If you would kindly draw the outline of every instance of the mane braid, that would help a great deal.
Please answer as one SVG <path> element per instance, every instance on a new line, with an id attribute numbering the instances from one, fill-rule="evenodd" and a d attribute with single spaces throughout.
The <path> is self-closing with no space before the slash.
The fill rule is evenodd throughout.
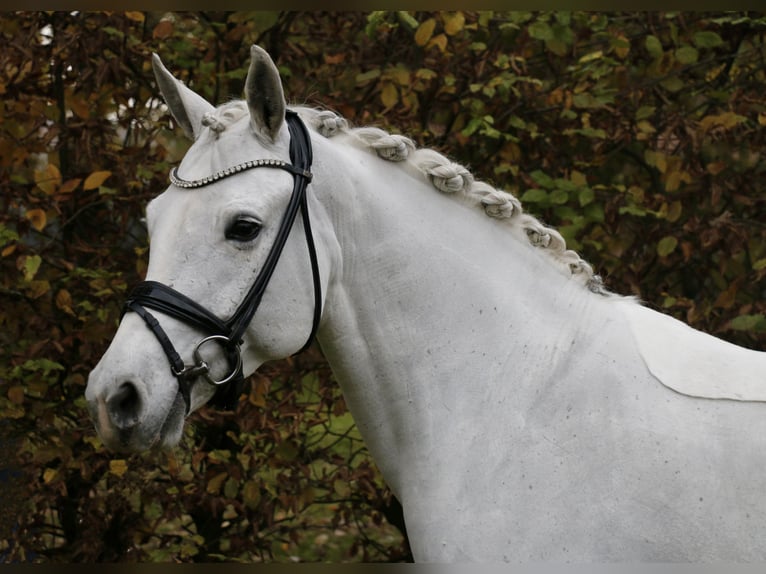
<path id="1" fill-rule="evenodd" d="M 546 226 L 536 218 L 524 212 L 520 201 L 510 193 L 496 189 L 484 182 L 475 180 L 467 169 L 431 149 L 418 149 L 412 140 L 403 136 L 390 134 L 376 127 L 351 128 L 345 119 L 331 111 L 300 107 L 299 111 L 318 133 L 328 138 L 340 134 L 349 134 L 365 147 L 373 150 L 383 159 L 398 162 L 407 161 L 421 172 L 428 181 L 441 192 L 452 194 L 460 194 L 476 205 L 482 207 L 487 216 L 508 221 L 513 230 L 520 230 L 530 245 L 543 250 L 570 276 L 582 283 L 592 292 L 602 295 L 610 295 L 604 285 L 601 277 L 594 272 L 593 268 L 574 251 L 567 248 L 563 236 L 556 230 Z"/>
<path id="2" fill-rule="evenodd" d="M 473 176 L 465 167 L 453 162 L 435 150 L 422 148 L 418 149 L 414 142 L 405 136 L 392 134 L 375 127 L 350 127 L 346 119 L 329 110 L 319 110 L 304 106 L 295 106 L 295 110 L 321 135 L 328 138 L 343 134 L 349 135 L 364 148 L 372 150 L 383 159 L 394 162 L 407 162 L 421 173 L 439 191 L 453 195 L 459 195 L 475 205 L 481 207 L 488 216 L 508 222 L 511 229 L 529 244 L 547 253 L 564 273 L 581 283 L 590 291 L 603 296 L 611 295 L 604 285 L 601 277 L 594 272 L 593 268 L 574 251 L 567 248 L 563 236 L 556 230 L 545 225 L 535 217 L 524 212 L 520 201 L 509 192 L 499 190 L 482 181 L 476 181 Z M 246 113 L 246 104 L 241 101 L 234 101 L 220 107 L 202 122 L 218 134 Z"/>

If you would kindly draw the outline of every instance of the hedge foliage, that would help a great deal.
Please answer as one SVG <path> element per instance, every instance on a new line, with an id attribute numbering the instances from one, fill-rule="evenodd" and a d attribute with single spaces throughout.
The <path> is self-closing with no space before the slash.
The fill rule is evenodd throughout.
<path id="1" fill-rule="evenodd" d="M 266 367 L 255 376 L 236 413 L 226 415 L 206 408 L 191 417 L 183 443 L 174 453 L 115 457 L 103 449 L 88 420 L 83 397 L 87 377 L 115 331 L 126 289 L 141 279 L 146 267 L 147 239 L 141 219 L 146 202 L 167 186 L 167 173 L 189 145 L 172 126 L 152 79 L 149 55 L 157 51 L 171 70 L 210 101 L 221 102 L 241 94 L 250 43 L 262 44 L 278 62 L 290 101 L 335 109 L 356 125 L 373 124 L 404 134 L 471 167 L 476 176 L 519 195 L 528 210 L 558 228 L 617 292 L 635 295 L 701 329 L 746 346 L 764 349 L 766 326 L 766 159 L 764 152 L 766 117 L 766 17 L 749 13 L 413 12 L 281 13 L 28 12 L 0 16 L 0 91 L 3 119 L 0 128 L 0 467 L 16 469 L 12 480 L 1 486 L 0 555 L 4 561 L 112 561 L 407 560 L 406 542 L 396 527 L 398 510 L 362 444 L 319 349 Z"/>

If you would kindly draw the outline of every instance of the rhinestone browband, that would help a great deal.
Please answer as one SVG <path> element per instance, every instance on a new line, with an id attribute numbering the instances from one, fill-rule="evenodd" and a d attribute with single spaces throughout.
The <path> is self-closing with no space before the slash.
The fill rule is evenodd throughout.
<path id="1" fill-rule="evenodd" d="M 173 168 L 170 173 L 169 178 L 172 184 L 178 187 L 188 189 L 206 186 L 226 177 L 251 169 L 262 167 L 270 167 L 279 168 L 304 177 L 311 181 L 312 174 L 309 171 L 300 169 L 285 161 L 276 159 L 261 159 L 248 161 L 222 170 L 202 179 L 194 180 L 186 180 L 177 175 L 177 168 Z"/>

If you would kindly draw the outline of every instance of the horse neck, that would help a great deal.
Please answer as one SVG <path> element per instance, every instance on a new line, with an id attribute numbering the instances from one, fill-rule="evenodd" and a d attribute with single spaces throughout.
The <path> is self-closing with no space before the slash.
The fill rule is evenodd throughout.
<path id="1" fill-rule="evenodd" d="M 330 217 L 340 251 L 339 264 L 329 288 L 319 340 L 359 428 L 389 484 L 396 490 L 401 468 L 408 468 L 408 458 L 422 458 L 424 452 L 438 451 L 438 443 L 444 436 L 441 419 L 461 404 L 492 396 L 501 399 L 519 392 L 528 381 L 538 382 L 557 370 L 552 358 L 563 357 L 580 330 L 600 328 L 592 307 L 599 298 L 565 276 L 546 255 L 515 239 L 504 223 L 487 218 L 481 210 L 460 204 L 459 199 L 440 194 L 427 181 L 361 150 L 347 150 L 322 164 L 323 151 L 317 150 L 317 182 L 326 176 L 333 184 L 319 198 Z"/>

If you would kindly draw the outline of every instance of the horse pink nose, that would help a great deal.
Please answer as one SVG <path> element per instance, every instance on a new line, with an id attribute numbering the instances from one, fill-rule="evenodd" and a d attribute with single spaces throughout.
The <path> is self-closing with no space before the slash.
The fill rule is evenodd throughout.
<path id="1" fill-rule="evenodd" d="M 144 403 L 136 385 L 132 382 L 128 381 L 121 384 L 106 400 L 107 411 L 109 418 L 114 426 L 122 431 L 132 429 L 141 420 L 145 407 Z"/>

